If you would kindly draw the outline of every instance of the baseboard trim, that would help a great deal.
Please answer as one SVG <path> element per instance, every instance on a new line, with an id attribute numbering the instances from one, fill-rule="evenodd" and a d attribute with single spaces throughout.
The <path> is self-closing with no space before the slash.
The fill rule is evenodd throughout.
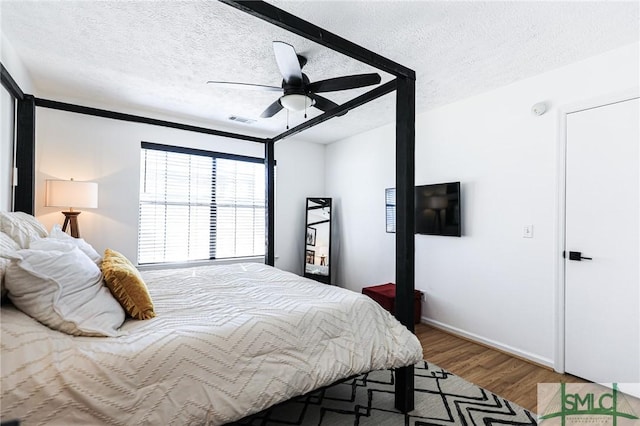
<path id="1" fill-rule="evenodd" d="M 482 336 L 459 329 L 429 318 L 421 317 L 421 322 L 428 325 L 453 335 L 496 350 L 503 352 L 507 354 L 521 359 L 551 370 L 554 370 L 554 364 L 553 360 L 546 358 L 524 351 L 512 347 L 493 340 L 482 337 Z"/>

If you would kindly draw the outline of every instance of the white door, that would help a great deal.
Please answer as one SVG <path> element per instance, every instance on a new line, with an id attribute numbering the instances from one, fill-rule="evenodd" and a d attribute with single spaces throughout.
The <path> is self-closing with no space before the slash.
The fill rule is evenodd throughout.
<path id="1" fill-rule="evenodd" d="M 639 99 L 629 100 L 567 114 L 565 261 L 565 372 L 596 382 L 605 383 L 640 383 L 640 212 L 639 208 L 640 188 L 639 162 L 640 120 Z M 582 260 L 570 260 L 570 252 L 581 252 Z"/>

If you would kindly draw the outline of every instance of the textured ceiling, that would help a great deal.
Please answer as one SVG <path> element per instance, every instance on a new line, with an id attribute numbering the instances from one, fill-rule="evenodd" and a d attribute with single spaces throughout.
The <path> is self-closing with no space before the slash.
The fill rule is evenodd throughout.
<path id="1" fill-rule="evenodd" d="M 181 122 L 199 122 L 211 127 L 262 136 L 273 136 L 285 130 L 288 115 L 284 111 L 268 119 L 259 119 L 260 113 L 278 97 L 277 93 L 226 89 L 205 85 L 206 80 L 222 80 L 280 86 L 281 80 L 271 47 L 273 39 L 292 43 L 298 52 L 309 59 L 304 71 L 312 81 L 351 74 L 378 71 L 367 66 L 215 1 L 22 1 L 0 0 L 1 31 L 22 59 L 36 87 L 36 96 L 127 112 L 143 112 L 150 116 L 170 116 Z M 639 40 L 639 6 L 637 2 L 460 1 L 271 1 L 274 5 L 417 71 L 417 111 L 422 111 L 478 94 Z M 298 137 L 315 142 L 330 142 L 394 121 L 394 95 L 389 95 L 303 133 Z M 366 91 L 356 89 L 350 91 L 326 93 L 326 97 L 340 104 Z M 227 119 L 233 115 L 257 120 L 252 124 L 237 124 Z M 303 121 L 302 113 L 289 114 L 289 124 L 293 126 Z M 381 72 L 383 83 L 392 77 Z M 320 114 L 314 108 L 309 117 Z"/>

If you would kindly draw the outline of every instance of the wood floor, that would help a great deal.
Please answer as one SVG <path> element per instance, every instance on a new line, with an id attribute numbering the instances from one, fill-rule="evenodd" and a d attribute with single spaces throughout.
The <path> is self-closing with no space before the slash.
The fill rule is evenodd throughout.
<path id="1" fill-rule="evenodd" d="M 549 369 L 493 349 L 450 334 L 424 324 L 416 324 L 415 332 L 423 347 L 424 358 L 468 381 L 480 386 L 525 408 L 536 413 L 537 383 L 584 382 L 584 380 L 567 374 L 559 374 Z"/>

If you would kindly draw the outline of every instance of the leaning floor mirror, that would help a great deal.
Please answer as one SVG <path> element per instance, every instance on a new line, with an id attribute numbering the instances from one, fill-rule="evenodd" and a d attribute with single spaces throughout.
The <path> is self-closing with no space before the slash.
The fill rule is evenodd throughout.
<path id="1" fill-rule="evenodd" d="M 327 284 L 331 284 L 331 267 L 330 263 L 331 243 L 331 198 L 307 198 L 306 205 L 305 254 L 304 255 L 305 262 L 304 269 L 304 276 Z"/>

